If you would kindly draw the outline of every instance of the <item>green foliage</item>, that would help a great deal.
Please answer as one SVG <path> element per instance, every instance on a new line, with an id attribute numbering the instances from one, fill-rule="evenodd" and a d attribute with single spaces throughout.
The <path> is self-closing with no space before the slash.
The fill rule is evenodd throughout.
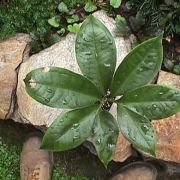
<path id="1" fill-rule="evenodd" d="M 60 26 L 59 18 L 58 20 L 56 17 L 53 17 L 49 19 L 48 22 L 50 25 L 56 28 Z"/>
<path id="2" fill-rule="evenodd" d="M 0 138 L 0 179 L 5 180 L 18 180 L 20 179 L 19 172 L 19 166 L 20 158 L 19 160 L 20 151 L 20 147 L 18 146 L 9 146 L 7 145 L 3 142 L 1 136 Z"/>
<path id="3" fill-rule="evenodd" d="M 144 17 L 146 22 L 145 27 L 148 33 L 150 34 L 154 34 L 158 31 L 164 31 L 165 36 L 171 35 L 172 36 L 176 34 L 180 35 L 180 5 L 179 0 L 164 0 L 166 1 L 158 0 L 129 0 L 128 2 L 130 3 L 132 8 Z"/>
<path id="4" fill-rule="evenodd" d="M 122 104 L 127 108 L 133 111 L 135 110 L 136 111 L 144 116 L 149 118 L 152 119 L 162 119 L 166 117 L 170 116 L 178 112 L 179 108 L 178 93 L 177 89 L 170 88 L 165 86 L 152 85 L 149 85 L 138 88 L 139 89 L 134 89 L 129 92 L 125 93 L 123 97 L 118 101 L 117 102 Z M 161 113 L 164 112 L 163 114 Z"/>
<path id="5" fill-rule="evenodd" d="M 44 137 L 44 139 L 42 147 L 43 148 L 51 150 L 53 146 L 53 151 L 63 151 L 71 149 L 76 147 L 83 143 L 91 134 L 91 132 L 95 117 L 98 112 L 98 107 L 96 106 L 91 106 L 93 107 L 89 107 L 78 109 L 73 110 L 68 112 L 62 116 L 58 118 L 48 130 Z"/>
<path id="6" fill-rule="evenodd" d="M 123 17 L 119 15 L 117 15 L 115 19 L 117 28 L 117 32 L 118 30 L 117 34 L 121 36 L 128 36 L 131 32 L 129 27 L 124 17 Z"/>
<path id="7" fill-rule="evenodd" d="M 59 164 L 55 164 L 53 171 L 52 180 L 88 180 L 88 178 L 78 174 L 77 175 L 72 177 L 70 176 L 62 170 L 62 168 Z"/>
<path id="8" fill-rule="evenodd" d="M 114 40 L 111 34 L 105 26 L 98 20 L 90 16 L 87 21 L 85 21 L 81 27 L 81 29 L 78 34 L 76 40 L 76 55 L 77 61 L 83 74 L 93 82 L 103 94 L 105 94 L 112 79 L 116 64 L 116 49 Z M 95 33 L 97 33 L 96 37 Z M 106 49 L 106 51 L 102 50 Z M 87 31 L 88 28 L 88 33 Z"/>
<path id="9" fill-rule="evenodd" d="M 36 53 L 50 46 L 55 43 L 60 41 L 61 37 L 65 35 L 69 32 L 77 33 L 79 30 L 79 25 L 86 17 L 89 12 L 92 12 L 98 9 L 101 9 L 105 11 L 111 16 L 113 11 L 110 5 L 109 1 L 87 0 L 88 1 L 80 0 L 48 0 L 44 1 L 28 0 L 11 0 L 6 3 L 0 1 L 0 40 L 11 37 L 17 33 L 29 33 L 31 36 L 33 41 L 30 43 L 31 47 L 31 54 Z"/>
<path id="10" fill-rule="evenodd" d="M 118 121 L 120 129 L 123 134 L 129 141 L 133 142 L 133 145 L 137 148 L 143 150 L 148 153 L 152 155 L 155 155 L 155 151 L 156 139 L 156 135 L 155 130 L 151 124 L 148 118 L 146 118 L 138 113 L 137 111 L 133 111 L 128 108 L 125 106 L 121 105 L 121 103 L 119 103 L 118 106 Z"/>
<path id="11" fill-rule="evenodd" d="M 64 13 L 68 13 L 69 10 L 68 9 L 67 5 L 63 2 L 61 2 L 58 6 L 58 8 L 59 12 Z"/>
<path id="12" fill-rule="evenodd" d="M 87 2 L 84 8 L 86 12 L 92 12 L 96 10 L 97 8 L 97 6 L 93 3 L 95 2 L 90 1 L 88 2 Z"/>
<path id="13" fill-rule="evenodd" d="M 75 23 L 72 25 L 68 25 L 68 28 L 69 32 L 76 33 L 78 33 L 80 29 L 81 25 L 79 24 Z"/>
<path id="14" fill-rule="evenodd" d="M 178 75 L 180 75 L 180 64 L 176 65 L 174 65 L 173 70 L 172 72 Z"/>
<path id="15" fill-rule="evenodd" d="M 174 65 L 174 64 L 171 59 L 165 58 L 163 63 L 166 69 L 173 73 L 178 74 L 176 75 L 180 75 L 180 64 Z"/>
<path id="16" fill-rule="evenodd" d="M 42 1 L 42 2 L 34 0 L 11 0 L 10 2 L 6 4 L 2 4 L 0 3 L 0 39 L 3 39 L 12 36 L 17 33 L 31 33 L 33 40 L 38 43 L 38 49 L 41 49 L 47 47 L 47 43 L 45 41 L 45 35 L 51 30 L 51 26 L 48 24 L 47 20 L 55 15 L 56 6 L 57 6 L 55 1 L 54 0 Z M 31 51 L 36 51 L 36 48 Z"/>
<path id="17" fill-rule="evenodd" d="M 20 159 L 21 147 L 19 144 L 13 145 L 15 144 L 10 145 L 5 143 L 3 138 L 0 137 L 0 179 L 3 180 L 19 180 L 20 178 Z M 78 173 L 77 175 L 72 177 L 67 174 L 62 168 L 60 164 L 60 162 L 56 162 L 53 169 L 52 180 L 69 180 L 67 179 L 76 180 L 87 180 L 89 179 L 83 176 Z M 8 135 L 8 139 L 10 138 Z"/>
<path id="18" fill-rule="evenodd" d="M 180 110 L 180 90 L 175 89 L 158 85 L 145 85 L 151 82 L 160 69 L 162 61 L 162 40 L 160 36 L 146 41 L 135 48 L 127 55 L 114 74 L 116 63 L 116 49 L 113 37 L 105 26 L 98 20 L 90 15 L 83 23 L 77 36 L 75 48 L 77 61 L 83 74 L 85 77 L 64 69 L 55 67 L 37 69 L 30 72 L 25 79 L 26 89 L 29 95 L 39 102 L 52 107 L 57 107 L 70 109 L 74 109 L 57 118 L 52 125 L 47 131 L 43 139 L 43 143 L 42 147 L 56 151 L 63 151 L 77 147 L 87 139 L 93 143 L 99 157 L 105 166 L 112 160 L 115 152 L 115 148 L 119 131 L 138 149 L 155 156 L 156 138 L 156 132 L 150 122 L 153 119 L 161 119 L 172 115 Z M 118 123 L 108 111 L 113 103 L 116 103 L 118 107 Z"/>
<path id="19" fill-rule="evenodd" d="M 59 41 L 61 37 L 71 29 L 73 28 L 67 26 L 72 24 L 80 21 L 78 16 L 77 16 L 74 8 L 77 4 L 81 5 L 85 5 L 85 2 L 82 0 L 64 0 L 60 4 L 59 1 L 49 0 L 44 1 L 28 0 L 11 0 L 6 4 L 0 3 L 0 39 L 4 39 L 12 36 L 18 33 L 29 33 L 34 41 L 31 44 L 32 48 L 31 53 L 36 53 L 45 48 Z M 75 32 L 77 28 L 76 24 L 72 31 Z"/>
<path id="20" fill-rule="evenodd" d="M 161 66 L 161 65 L 163 58 L 161 39 L 162 38 L 153 38 L 149 40 L 148 40 L 141 44 L 135 47 L 133 51 L 128 54 L 124 59 L 124 61 L 120 64 L 122 65 L 118 67 L 113 79 L 112 86 L 112 91 L 113 95 L 121 95 L 130 90 L 133 89 L 137 88 L 146 84 L 150 82 L 157 74 Z"/>
<path id="21" fill-rule="evenodd" d="M 115 8 L 119 8 L 121 4 L 121 0 L 110 0 L 110 5 Z"/>
<path id="22" fill-rule="evenodd" d="M 77 107 L 82 107 L 95 104 L 94 103 L 94 101 L 97 101 L 101 96 L 101 94 L 97 89 L 93 83 L 84 77 L 71 71 L 61 68 L 54 67 L 52 68 L 40 68 L 33 71 L 26 76 L 25 82 L 29 82 L 31 83 L 27 83 L 26 90 L 32 97 L 42 103 L 55 108 L 70 108 L 72 109 Z M 36 89 L 40 87 L 41 91 L 37 93 Z M 36 83 L 36 81 L 40 82 L 42 83 Z M 92 91 L 88 92 L 90 88 L 91 90 Z M 46 93 L 48 88 L 48 94 Z M 53 101 L 49 101 L 52 99 L 53 97 Z M 30 87 L 35 87 L 34 86 L 37 88 L 32 88 Z M 66 84 L 68 83 L 66 82 L 72 82 L 70 83 Z M 83 85 L 83 89 L 81 88 Z M 56 94 L 55 98 L 54 94 Z M 51 86 L 48 85 L 51 84 Z"/>
<path id="23" fill-rule="evenodd" d="M 107 111 L 100 111 L 95 118 L 93 127 L 92 128 L 92 133 L 90 137 L 90 141 L 92 141 L 97 151 L 99 157 L 106 167 L 108 165 L 108 161 L 109 163 L 112 159 L 115 153 L 115 147 L 117 139 L 119 133 L 118 131 L 118 127 L 116 121 L 112 115 Z"/>

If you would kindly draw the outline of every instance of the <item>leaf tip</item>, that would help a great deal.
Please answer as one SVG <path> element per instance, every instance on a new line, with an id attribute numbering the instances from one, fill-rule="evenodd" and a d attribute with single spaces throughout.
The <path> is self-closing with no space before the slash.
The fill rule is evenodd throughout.
<path id="1" fill-rule="evenodd" d="M 23 81 L 26 85 L 28 81 L 27 80 L 27 75 L 23 80 Z"/>

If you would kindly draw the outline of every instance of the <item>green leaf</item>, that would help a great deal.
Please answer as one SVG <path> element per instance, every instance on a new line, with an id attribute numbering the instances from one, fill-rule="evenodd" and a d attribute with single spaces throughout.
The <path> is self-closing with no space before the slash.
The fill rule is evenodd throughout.
<path id="1" fill-rule="evenodd" d="M 109 112 L 105 111 L 100 111 L 97 115 L 93 126 L 91 140 L 93 143 L 95 147 L 97 152 L 100 159 L 104 164 L 107 168 L 108 163 L 112 160 L 115 153 L 117 139 L 119 134 L 119 132 L 116 120 L 114 118 Z"/>
<path id="2" fill-rule="evenodd" d="M 172 71 L 173 67 L 174 67 L 174 65 L 171 59 L 169 59 L 165 58 L 163 62 L 164 65 L 167 70 Z"/>
<path id="3" fill-rule="evenodd" d="M 56 67 L 47 67 L 45 68 L 40 68 L 32 71 L 25 77 L 26 90 L 29 95 L 37 101 L 48 106 L 58 108 L 75 108 L 93 105 L 94 104 L 101 98 L 101 94 L 100 93 L 96 88 L 89 80 L 84 77 L 80 75 L 65 69 Z"/>
<path id="4" fill-rule="evenodd" d="M 118 32 L 119 35 L 122 36 L 128 36 L 131 32 L 129 26 L 128 26 L 126 21 L 125 18 L 119 15 L 117 15 L 115 21 L 116 19 L 116 24 Z"/>
<path id="5" fill-rule="evenodd" d="M 78 22 L 79 20 L 79 16 L 77 15 L 73 15 L 67 18 L 67 22 L 70 23 Z"/>
<path id="6" fill-rule="evenodd" d="M 172 73 L 176 73 L 174 74 L 180 75 L 180 64 L 174 66 L 172 71 L 174 72 Z"/>
<path id="7" fill-rule="evenodd" d="M 121 1 L 123 0 L 110 0 L 110 5 L 115 8 L 119 8 L 121 4 Z"/>
<path id="8" fill-rule="evenodd" d="M 48 20 L 48 23 L 52 26 L 56 28 L 60 26 L 59 19 L 56 18 L 58 17 L 52 17 L 52 18 Z"/>
<path id="9" fill-rule="evenodd" d="M 90 2 L 87 2 L 84 8 L 86 12 L 92 12 L 96 10 L 97 8 L 97 7 L 92 1 L 88 1 Z"/>
<path id="10" fill-rule="evenodd" d="M 109 31 L 99 20 L 92 16 L 89 16 L 84 22 L 81 27 L 76 39 L 76 55 L 78 63 L 83 74 L 93 82 L 98 88 L 101 92 L 105 94 L 105 91 L 109 88 L 115 68 L 116 64 L 116 48 L 113 36 L 111 34 Z"/>
<path id="11" fill-rule="evenodd" d="M 74 23 L 73 25 L 68 25 L 68 28 L 69 32 L 76 33 L 78 33 L 80 29 L 81 25 L 82 24 L 78 24 Z"/>
<path id="12" fill-rule="evenodd" d="M 56 33 L 54 34 L 53 34 L 48 37 L 48 42 L 46 43 L 50 46 L 60 41 L 61 39 L 61 37 Z"/>
<path id="13" fill-rule="evenodd" d="M 68 9 L 67 5 L 63 2 L 61 2 L 58 6 L 58 8 L 59 12 L 64 13 L 68 13 L 69 10 Z"/>
<path id="14" fill-rule="evenodd" d="M 148 119 L 155 120 L 165 118 L 170 116 L 180 111 L 180 90 L 164 86 L 156 85 L 149 85 L 131 91 L 124 94 L 124 95 L 121 99 L 117 101 L 120 105 L 121 104 L 132 111 L 148 118 Z"/>
<path id="15" fill-rule="evenodd" d="M 43 139 L 42 146 L 40 147 L 53 151 L 63 151 L 68 150 L 74 148 L 78 146 L 82 143 L 90 136 L 92 129 L 92 128 L 98 107 L 99 106 L 91 106 L 93 107 L 88 107 L 67 112 L 62 116 L 58 117 L 47 131 Z"/>
<path id="16" fill-rule="evenodd" d="M 118 105 L 118 121 L 120 129 L 123 135 L 137 148 L 143 151 L 152 154 L 150 155 L 155 155 L 155 148 L 157 140 L 156 138 L 156 134 L 155 130 L 148 119 L 123 106 L 119 104 Z"/>
<path id="17" fill-rule="evenodd" d="M 56 32 L 59 34 L 64 35 L 65 31 L 66 32 L 65 28 L 62 28 Z"/>
<path id="18" fill-rule="evenodd" d="M 113 96 L 121 95 L 128 91 L 145 85 L 151 81 L 156 75 L 160 69 L 163 58 L 163 54 L 162 41 L 161 37 L 157 37 L 146 41 L 142 43 L 136 47 L 125 57 L 123 61 L 119 66 L 114 76 L 113 82 L 111 87 Z"/>

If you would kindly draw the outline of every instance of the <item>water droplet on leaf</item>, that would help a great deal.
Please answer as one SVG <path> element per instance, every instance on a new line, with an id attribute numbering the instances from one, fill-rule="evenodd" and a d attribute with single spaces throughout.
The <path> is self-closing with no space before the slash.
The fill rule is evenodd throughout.
<path id="1" fill-rule="evenodd" d="M 115 145 L 113 144 L 108 144 L 109 149 L 110 148 L 114 148 Z"/>
<path id="2" fill-rule="evenodd" d="M 89 41 L 86 36 L 83 36 L 83 40 L 87 42 Z"/>
<path id="3" fill-rule="evenodd" d="M 114 130 L 110 128 L 109 127 L 109 132 L 112 133 L 114 133 Z"/>
<path id="4" fill-rule="evenodd" d="M 103 39 L 101 39 L 100 42 L 105 42 L 105 40 Z"/>
<path id="5" fill-rule="evenodd" d="M 60 119 L 59 122 L 62 123 L 64 122 L 64 119 Z"/>
<path id="6" fill-rule="evenodd" d="M 154 110 L 157 109 L 157 105 L 155 104 L 152 105 L 152 106 Z"/>
<path id="7" fill-rule="evenodd" d="M 104 66 L 106 67 L 110 67 L 112 65 L 108 63 L 106 64 L 105 62 Z"/>
<path id="8" fill-rule="evenodd" d="M 50 98 L 45 98 L 45 102 L 47 102 L 47 104 L 50 100 Z"/>
<path id="9" fill-rule="evenodd" d="M 84 53 L 86 54 L 84 55 L 91 55 L 91 52 L 89 51 Z"/>
<path id="10" fill-rule="evenodd" d="M 65 104 L 66 106 L 67 102 L 64 98 L 63 103 L 64 106 Z"/>
<path id="11" fill-rule="evenodd" d="M 101 143 L 101 139 L 99 139 L 101 138 L 97 139 L 97 143 L 100 144 Z"/>
<path id="12" fill-rule="evenodd" d="M 138 70 L 140 72 L 144 71 L 143 70 L 143 68 L 139 67 Z"/>
<path id="13" fill-rule="evenodd" d="M 48 93 L 52 93 L 52 89 L 49 89 L 48 87 L 47 91 Z"/>
<path id="14" fill-rule="evenodd" d="M 76 123 L 72 125 L 74 126 L 72 127 L 76 128 L 80 125 L 77 123 Z"/>
<path id="15" fill-rule="evenodd" d="M 81 137 L 79 136 L 74 136 L 73 139 L 73 141 L 75 141 L 79 139 Z"/>

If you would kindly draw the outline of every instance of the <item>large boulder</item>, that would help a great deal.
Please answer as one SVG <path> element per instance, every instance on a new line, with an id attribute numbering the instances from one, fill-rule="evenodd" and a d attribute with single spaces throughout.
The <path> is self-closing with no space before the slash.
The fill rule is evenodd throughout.
<path id="1" fill-rule="evenodd" d="M 154 119 L 153 124 L 156 129 L 158 136 L 158 140 L 156 152 L 156 158 L 162 159 L 167 161 L 171 161 L 175 162 L 180 163 L 180 113 L 177 113 L 177 114 L 168 118 L 160 120 L 155 120 Z M 158 84 L 172 86 L 176 88 L 180 89 L 180 76 L 170 73 L 162 71 L 159 73 Z"/>
<path id="2" fill-rule="evenodd" d="M 14 100 L 15 91 L 17 84 L 17 74 L 16 72 L 18 67 L 22 62 L 25 57 L 28 53 L 28 43 L 30 42 L 30 38 L 29 35 L 23 34 L 19 34 L 14 37 L 4 41 L 0 42 L 0 87 L 1 91 L 0 96 L 0 119 L 6 119 L 10 117 L 13 111 L 14 103 L 13 98 Z"/>

